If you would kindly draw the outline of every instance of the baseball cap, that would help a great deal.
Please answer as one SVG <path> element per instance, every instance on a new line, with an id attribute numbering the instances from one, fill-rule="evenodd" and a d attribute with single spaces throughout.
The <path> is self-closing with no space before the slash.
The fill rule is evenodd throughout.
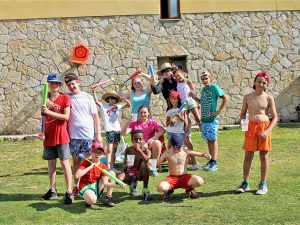
<path id="1" fill-rule="evenodd" d="M 105 145 L 102 143 L 98 141 L 94 141 L 92 145 L 92 149 L 93 153 L 95 150 L 99 150 L 104 152 L 105 148 Z"/>
<path id="2" fill-rule="evenodd" d="M 170 96 L 168 97 L 173 99 L 178 98 L 179 100 L 180 96 L 179 93 L 176 91 L 171 91 L 169 95 Z"/>
<path id="3" fill-rule="evenodd" d="M 262 77 L 266 79 L 269 84 L 270 80 L 270 76 L 268 74 L 261 71 L 259 72 L 258 72 L 255 78 L 256 79 L 258 77 Z"/>
<path id="4" fill-rule="evenodd" d="M 184 141 L 182 135 L 176 134 L 177 133 L 173 134 L 172 135 L 170 139 L 170 142 L 172 147 L 181 147 L 183 145 Z"/>
<path id="5" fill-rule="evenodd" d="M 47 77 L 47 82 L 60 82 L 61 84 L 62 80 L 62 76 L 59 74 L 54 72 L 50 72 Z"/>
<path id="6" fill-rule="evenodd" d="M 73 73 L 68 73 L 64 75 L 64 79 L 65 83 L 76 80 L 81 81 L 78 75 L 77 75 Z"/>

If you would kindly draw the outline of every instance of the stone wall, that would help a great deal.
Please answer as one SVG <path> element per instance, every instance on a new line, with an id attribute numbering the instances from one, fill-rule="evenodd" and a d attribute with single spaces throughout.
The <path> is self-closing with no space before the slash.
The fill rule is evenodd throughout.
<path id="1" fill-rule="evenodd" d="M 50 71 L 57 71 L 61 73 L 68 71 L 74 71 L 80 75 L 84 81 L 83 89 L 89 92 L 88 86 L 93 83 L 114 76 L 117 81 L 125 80 L 128 75 L 139 69 L 147 71 L 147 64 L 153 64 L 157 69 L 157 56 L 186 56 L 189 77 L 194 83 L 198 91 L 201 87 L 199 75 L 204 68 L 210 70 L 214 77 L 214 81 L 229 95 L 230 101 L 220 121 L 224 124 L 233 124 L 238 122 L 242 101 L 242 96 L 252 91 L 253 78 L 259 69 L 269 73 L 272 78 L 268 92 L 275 97 L 278 112 L 284 120 L 295 120 L 297 116 L 294 107 L 300 103 L 300 83 L 299 79 L 300 65 L 300 38 L 299 34 L 300 24 L 300 11 L 283 12 L 188 14 L 182 15 L 182 20 L 165 22 L 159 19 L 159 15 L 143 16 L 90 17 L 82 18 L 20 20 L 12 21 L 0 21 L 0 134 L 38 133 L 40 125 L 40 112 L 42 84 Z M 91 54 L 88 64 L 75 68 L 70 62 L 71 47 L 82 42 L 89 47 Z M 160 96 L 152 96 L 152 113 L 155 118 L 165 121 L 165 106 Z M 128 109 L 124 114 L 123 118 L 128 117 Z M 99 89 L 99 94 L 105 92 Z"/>

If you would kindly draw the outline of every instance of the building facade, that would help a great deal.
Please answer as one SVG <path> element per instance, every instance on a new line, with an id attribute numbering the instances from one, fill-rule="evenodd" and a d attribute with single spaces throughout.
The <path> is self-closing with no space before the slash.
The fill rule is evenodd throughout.
<path id="1" fill-rule="evenodd" d="M 253 79 L 258 71 L 262 70 L 270 74 L 271 80 L 268 91 L 275 99 L 278 112 L 283 121 L 297 120 L 296 106 L 300 104 L 300 11 L 296 1 L 271 0 L 259 1 L 212 1 L 180 0 L 122 1 L 88 1 L 79 5 L 71 0 L 55 2 L 49 1 L 0 1 L 0 134 L 38 133 L 40 128 L 40 113 L 42 85 L 50 71 L 56 71 L 63 74 L 72 71 L 80 75 L 83 81 L 83 90 L 90 92 L 89 87 L 92 83 L 105 80 L 112 77 L 116 78 L 116 83 L 124 81 L 132 73 L 139 69 L 147 72 L 148 65 L 152 64 L 156 70 L 164 61 L 171 61 L 183 67 L 188 73 L 189 78 L 193 81 L 198 93 L 201 87 L 199 75 L 205 68 L 212 73 L 214 80 L 228 95 L 230 100 L 221 120 L 222 124 L 238 124 L 243 95 L 252 91 Z M 91 52 L 88 62 L 81 66 L 72 65 L 70 57 L 73 46 L 81 43 L 86 45 Z M 151 111 L 153 116 L 164 123 L 166 106 L 160 96 L 151 96 Z M 99 95 L 116 87 L 112 85 L 105 89 L 99 89 Z M 122 115 L 124 120 L 129 117 L 129 110 Z M 27 3 L 26 13 L 22 11 L 24 2 Z"/>

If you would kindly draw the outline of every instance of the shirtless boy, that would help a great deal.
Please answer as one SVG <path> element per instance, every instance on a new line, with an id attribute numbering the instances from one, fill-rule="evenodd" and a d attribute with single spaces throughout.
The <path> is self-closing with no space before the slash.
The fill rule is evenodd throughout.
<path id="1" fill-rule="evenodd" d="M 175 189 L 181 188 L 185 189 L 188 197 L 194 199 L 199 197 L 198 193 L 193 189 L 204 184 L 204 180 L 200 176 L 189 174 L 187 172 L 187 164 L 189 156 L 199 156 L 204 157 L 210 160 L 211 158 L 210 154 L 206 153 L 202 153 L 194 151 L 189 150 L 182 145 L 184 141 L 182 136 L 178 134 L 173 134 L 170 139 L 171 148 L 162 154 L 157 163 L 158 167 L 166 158 L 169 164 L 169 171 L 170 175 L 164 180 L 160 182 L 157 188 L 158 192 L 164 193 L 163 198 L 164 200 L 168 200 Z"/>
<path id="2" fill-rule="evenodd" d="M 249 116 L 249 121 L 248 130 L 245 134 L 244 148 L 245 152 L 243 167 L 243 176 L 244 180 L 241 185 L 236 191 L 238 193 L 243 193 L 250 190 L 249 182 L 250 170 L 253 157 L 255 151 L 259 151 L 260 156 L 261 172 L 261 180 L 258 186 L 258 191 L 257 189 L 256 194 L 261 195 L 266 194 L 268 190 L 266 182 L 268 171 L 269 164 L 268 163 L 268 153 L 271 149 L 271 132 L 273 128 L 276 124 L 278 119 L 276 110 L 275 105 L 274 98 L 266 93 L 265 91 L 269 84 L 270 80 L 270 76 L 263 72 L 259 72 L 254 79 L 253 92 L 244 96 L 243 101 L 240 117 L 241 119 L 245 119 L 248 110 Z M 272 120 L 270 121 L 268 117 L 268 113 L 271 113 Z"/>
<path id="3" fill-rule="evenodd" d="M 143 130 L 138 129 L 131 132 L 131 138 L 133 145 L 125 149 L 125 153 L 124 166 L 123 173 L 119 174 L 119 179 L 123 180 L 125 183 L 130 184 L 130 196 L 137 196 L 137 181 L 143 181 L 143 200 L 148 201 L 153 200 L 152 196 L 151 196 L 148 188 L 149 178 L 149 169 L 147 166 L 147 161 L 151 156 L 151 152 L 147 144 L 144 139 L 145 139 L 145 134 Z M 134 161 L 133 166 L 129 165 L 128 155 L 134 155 Z"/>

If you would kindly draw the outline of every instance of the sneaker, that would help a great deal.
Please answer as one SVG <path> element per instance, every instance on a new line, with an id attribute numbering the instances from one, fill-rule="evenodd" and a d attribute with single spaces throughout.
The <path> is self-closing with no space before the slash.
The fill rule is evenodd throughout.
<path id="1" fill-rule="evenodd" d="M 106 196 L 105 199 L 106 197 L 105 204 L 107 207 L 114 207 L 115 205 L 115 203 L 113 201 L 111 196 Z"/>
<path id="2" fill-rule="evenodd" d="M 169 190 L 163 194 L 163 198 L 161 199 L 165 200 L 169 200 L 171 195 L 172 193 L 173 195 L 174 190 L 172 189 L 170 190 Z"/>
<path id="3" fill-rule="evenodd" d="M 212 161 L 214 162 L 211 162 L 209 167 L 206 169 L 205 170 L 209 172 L 213 172 L 217 170 L 218 170 L 218 165 L 216 161 Z"/>
<path id="4" fill-rule="evenodd" d="M 138 191 L 137 187 L 138 183 L 137 181 L 133 181 L 132 183 L 131 181 L 130 188 L 130 195 L 133 196 L 137 196 L 138 192 Z"/>
<path id="5" fill-rule="evenodd" d="M 49 189 L 48 192 L 41 197 L 43 200 L 49 200 L 57 198 L 57 190 L 54 191 L 54 192 Z"/>
<path id="6" fill-rule="evenodd" d="M 258 190 L 256 191 L 256 195 L 263 195 L 267 194 L 268 190 L 267 185 L 266 184 L 262 184 L 260 183 L 258 187 Z"/>
<path id="7" fill-rule="evenodd" d="M 192 164 L 192 169 L 195 170 L 203 170 L 203 167 L 198 164 L 194 164 L 193 166 Z"/>
<path id="8" fill-rule="evenodd" d="M 78 186 L 74 186 L 72 192 L 75 199 L 78 195 L 79 193 L 79 189 Z"/>
<path id="9" fill-rule="evenodd" d="M 211 163 L 211 161 L 207 162 L 204 166 L 201 167 L 205 170 L 206 170 L 210 167 Z"/>
<path id="10" fill-rule="evenodd" d="M 194 190 L 196 189 L 192 189 L 190 190 L 186 190 L 186 192 L 187 196 L 191 199 L 195 199 L 199 198 L 199 194 Z"/>
<path id="11" fill-rule="evenodd" d="M 150 170 L 150 176 L 157 177 L 155 176 L 159 176 L 159 174 L 157 170 Z"/>
<path id="12" fill-rule="evenodd" d="M 62 202 L 65 204 L 72 204 L 74 200 L 74 196 L 73 193 L 68 193 L 66 192 L 64 201 Z"/>
<path id="13" fill-rule="evenodd" d="M 143 192 L 143 200 L 145 201 L 149 201 L 153 200 L 153 198 L 149 192 L 145 192 L 144 194 Z"/>
<path id="14" fill-rule="evenodd" d="M 250 187 L 249 182 L 243 181 L 239 188 L 237 190 L 236 188 L 236 193 L 243 193 L 249 191 L 250 191 Z"/>
<path id="15" fill-rule="evenodd" d="M 85 207 L 88 208 L 92 208 L 93 206 L 85 202 Z"/>

